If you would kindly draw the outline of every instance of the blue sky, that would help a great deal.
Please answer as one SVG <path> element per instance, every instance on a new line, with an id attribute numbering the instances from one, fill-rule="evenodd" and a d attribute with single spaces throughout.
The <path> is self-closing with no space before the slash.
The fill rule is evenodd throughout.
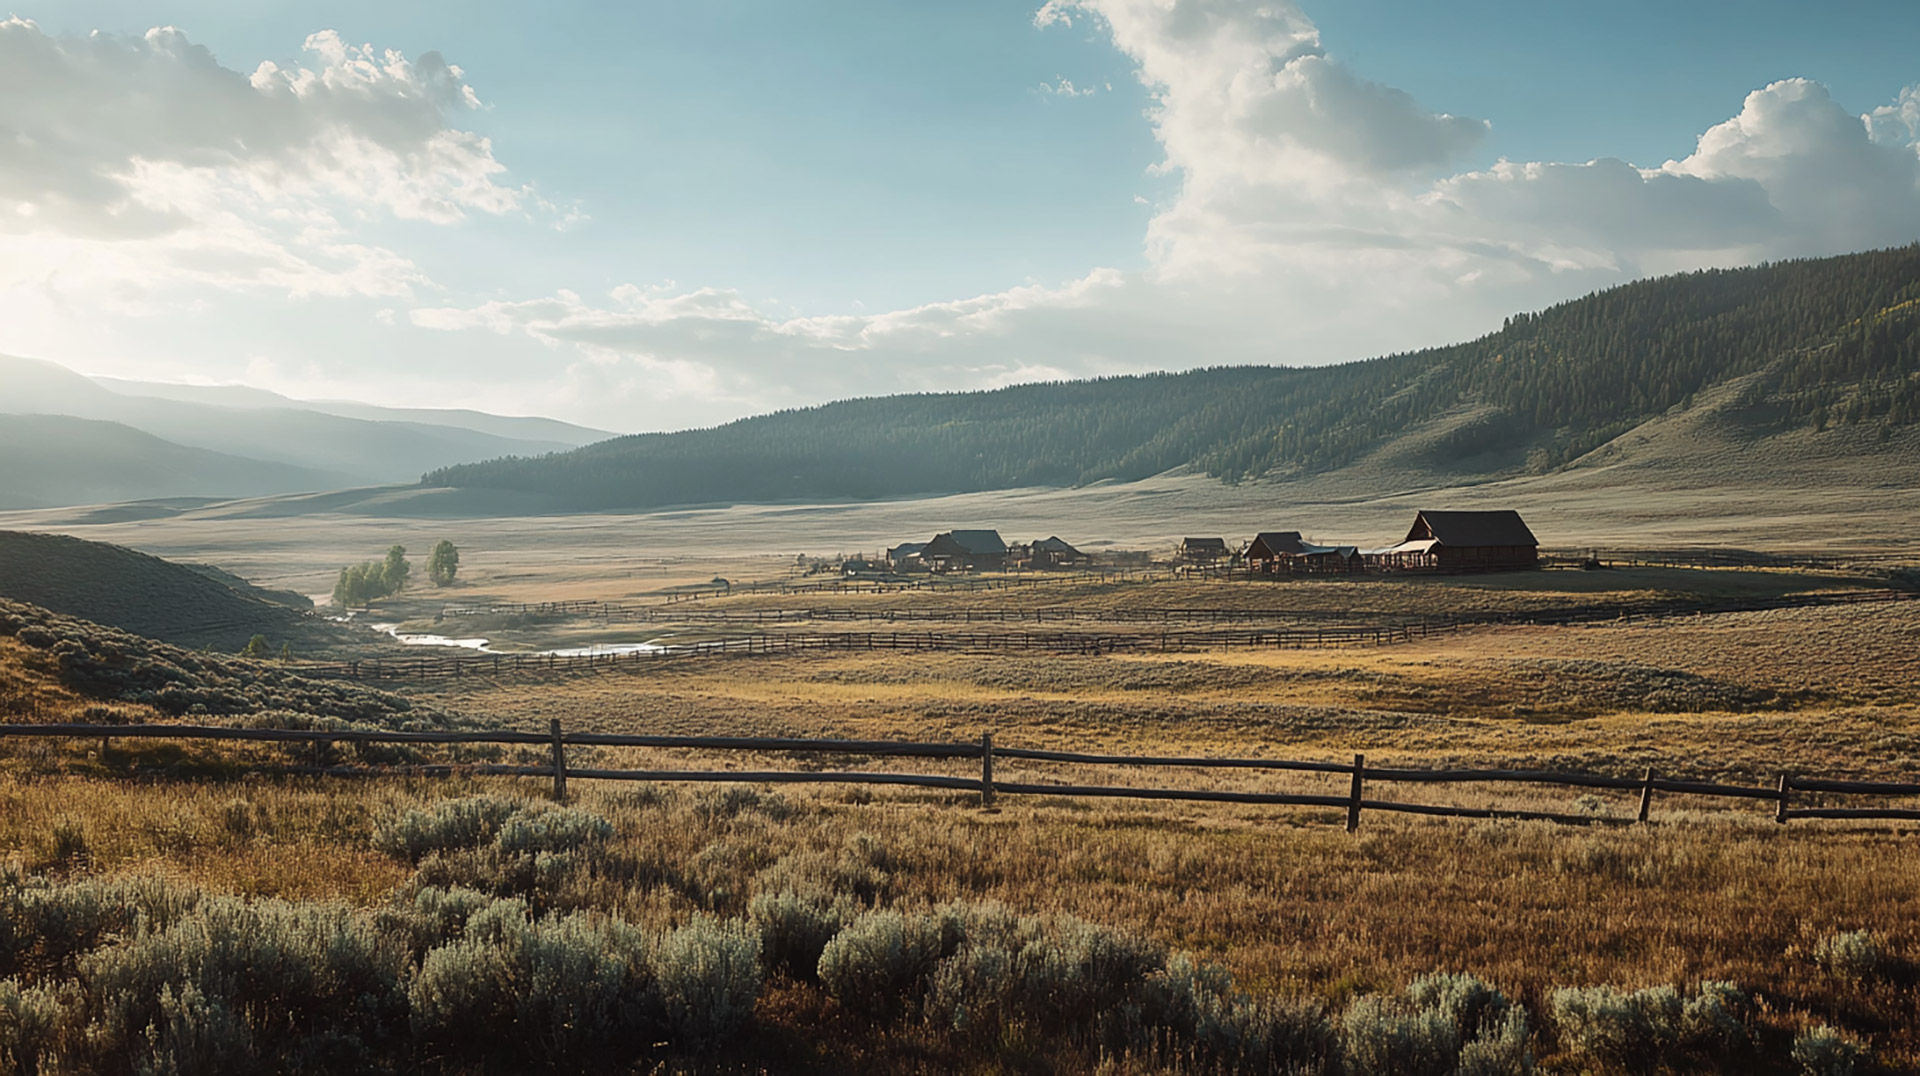
<path id="1" fill-rule="evenodd" d="M 1455 339 L 1497 326 L 1501 316 L 1646 273 L 1907 242 L 1920 236 L 1920 96 L 1920 5 L 1743 3 L 1307 2 L 1108 0 L 952 4 L 728 2 L 527 6 L 433 3 L 54 3 L 23 11 L 0 39 L 0 123 L 27 133 L 0 151 L 1 349 L 117 376 L 259 384 L 282 392 L 543 412 L 617 429 L 673 428 L 842 396 L 1234 362 L 1320 363 Z"/>

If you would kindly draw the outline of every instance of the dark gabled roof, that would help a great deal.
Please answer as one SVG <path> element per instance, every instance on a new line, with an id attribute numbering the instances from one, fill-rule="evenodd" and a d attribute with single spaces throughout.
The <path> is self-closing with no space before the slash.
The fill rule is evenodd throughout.
<path id="1" fill-rule="evenodd" d="M 1488 511 L 1420 511 L 1406 541 L 1434 538 L 1444 545 L 1456 547 L 1537 546 L 1539 542 L 1515 510 L 1492 510 Z"/>
<path id="2" fill-rule="evenodd" d="M 1056 536 L 1033 542 L 1031 548 L 1037 552 L 1051 552 L 1078 555 L 1079 551 L 1064 540 Z"/>
<path id="3" fill-rule="evenodd" d="M 1263 559 L 1284 555 L 1292 555 L 1300 553 L 1303 545 L 1300 532 L 1294 531 L 1285 532 L 1260 532 L 1247 549 L 1247 556 L 1256 559 Z"/>
<path id="4" fill-rule="evenodd" d="M 949 556 L 960 555 L 983 556 L 1005 555 L 1008 551 L 1006 544 L 996 530 L 955 530 L 937 535 L 922 552 L 927 556 Z"/>
<path id="5" fill-rule="evenodd" d="M 1202 538 L 1188 537 L 1183 540 L 1182 549 L 1189 552 L 1202 551 L 1214 551 L 1225 552 L 1227 548 L 1223 538 Z"/>
<path id="6" fill-rule="evenodd" d="M 890 558 L 903 558 L 921 553 L 926 547 L 928 543 L 919 542 L 915 543 L 903 543 L 887 551 Z"/>

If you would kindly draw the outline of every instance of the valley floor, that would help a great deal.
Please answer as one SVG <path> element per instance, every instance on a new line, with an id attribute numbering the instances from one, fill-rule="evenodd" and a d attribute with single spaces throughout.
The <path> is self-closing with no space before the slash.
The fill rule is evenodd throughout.
<path id="1" fill-rule="evenodd" d="M 249 764 L 285 762 L 274 750 L 165 749 L 122 741 L 104 758 L 91 746 L 0 748 L 0 854 L 45 877 L 167 875 L 218 892 L 389 909 L 434 886 L 475 885 L 552 912 L 585 911 L 658 930 L 750 916 L 754 900 L 792 892 L 917 914 L 951 902 L 997 902 L 1021 915 L 1072 915 L 1220 963 L 1257 996 L 1302 997 L 1334 1014 L 1437 970 L 1483 975 L 1529 1009 L 1545 1072 L 1629 1071 L 1588 1051 L 1552 1016 L 1554 988 L 1734 982 L 1749 994 L 1756 1045 L 1733 1061 L 1675 1061 L 1671 1070 L 1797 1072 L 1786 1043 L 1813 1026 L 1832 1023 L 1869 1043 L 1883 1072 L 1920 1068 L 1920 856 L 1911 822 L 1773 822 L 1769 805 L 1656 796 L 1650 825 L 1610 828 L 1369 816 L 1351 836 L 1335 810 L 1011 797 L 984 811 L 973 794 L 574 782 L 571 806 L 611 823 L 608 841 L 550 876 L 457 855 L 414 861 L 376 847 L 397 816 L 487 791 L 538 800 L 538 782 L 376 779 L 355 783 L 244 776 Z M 971 741 L 1070 750 L 1343 760 L 1364 752 L 1372 765 L 1537 767 L 1767 784 L 1779 773 L 1909 781 L 1920 766 L 1920 600 L 1565 625 L 1483 625 L 1410 643 L 1345 650 L 1240 649 L 1138 654 L 856 654 L 633 663 L 593 673 L 396 685 L 410 708 L 484 726 L 632 732 Z M 1885 587 L 1874 573 L 1646 569 L 1472 578 L 1258 584 L 1167 580 L 911 595 L 741 595 L 692 602 L 652 632 L 703 632 L 696 614 L 827 605 L 877 620 L 904 611 L 1220 609 L 1281 621 L 1611 608 L 1640 615 L 1684 602 L 1758 600 Z M 771 1071 L 1182 1071 L 1181 1063 L 1135 1059 L 1102 1069 L 1096 1052 L 1004 1034 L 990 1042 L 954 1036 L 916 1018 L 871 1021 L 813 981 L 774 970 L 730 1066 Z M 741 580 L 785 574 L 771 559 L 667 560 L 577 554 L 509 570 L 477 555 L 461 587 L 394 602 L 391 615 L 429 620 L 441 605 L 566 597 L 639 603 L 722 574 Z M 997 778 L 1341 793 L 1334 777 L 1005 762 Z M 569 754 L 571 765 L 939 769 L 940 763 L 606 749 Z M 1420 785 L 1403 797 L 1631 817 L 1633 796 Z M 49 653 L 0 639 L 11 698 L 44 692 L 55 720 L 100 704 L 64 687 Z M 491 625 L 530 646 L 596 626 L 558 621 Z M 1870 938 L 1872 966 L 1835 963 L 1833 938 Z M 158 716 L 115 703 L 118 721 Z"/>

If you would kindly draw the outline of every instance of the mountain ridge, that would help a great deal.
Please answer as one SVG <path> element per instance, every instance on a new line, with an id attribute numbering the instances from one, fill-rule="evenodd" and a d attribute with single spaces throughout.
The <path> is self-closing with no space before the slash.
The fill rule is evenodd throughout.
<path id="1" fill-rule="evenodd" d="M 873 397 L 773 413 L 701 430 L 622 437 L 566 452 L 450 466 L 423 475 L 423 486 L 539 492 L 570 508 L 588 510 L 799 499 L 865 499 L 1042 486 L 1067 487 L 1187 470 L 1229 481 L 1324 474 L 1397 453 L 1401 470 L 1479 480 L 1564 470 L 1649 421 L 1695 408 L 1696 396 L 1742 381 L 1736 412 L 1756 437 L 1833 426 L 1878 426 L 1885 444 L 1920 416 L 1920 244 L 1881 251 L 1690 273 L 1634 282 L 1508 319 L 1502 329 L 1472 341 L 1326 367 L 1230 367 L 1025 385 L 987 391 Z"/>

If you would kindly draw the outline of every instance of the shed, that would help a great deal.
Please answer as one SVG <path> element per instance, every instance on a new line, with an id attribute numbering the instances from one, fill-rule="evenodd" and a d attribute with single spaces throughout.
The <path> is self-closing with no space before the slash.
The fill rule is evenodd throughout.
<path id="1" fill-rule="evenodd" d="M 1459 572 L 1521 570 L 1538 568 L 1538 540 L 1515 510 L 1494 510 L 1486 511 L 1419 511 L 1406 539 L 1396 545 L 1366 553 L 1367 564 L 1385 570 L 1421 569 Z"/>
<path id="2" fill-rule="evenodd" d="M 1092 558 L 1057 536 L 1031 542 L 1029 553 L 1030 564 L 1037 568 L 1059 568 L 1085 564 Z"/>
<path id="3" fill-rule="evenodd" d="M 1259 533 L 1244 553 L 1245 559 L 1253 570 L 1276 574 L 1349 574 L 1363 570 L 1363 560 L 1357 547 L 1350 545 L 1327 545 L 1303 541 L 1298 531 Z"/>
<path id="4" fill-rule="evenodd" d="M 894 571 L 918 570 L 924 567 L 923 553 L 928 543 L 904 543 L 886 550 L 886 560 Z"/>
<path id="5" fill-rule="evenodd" d="M 973 529 L 944 532 L 935 536 L 921 552 L 922 558 L 936 571 L 967 570 L 997 570 L 1005 567 L 1009 549 L 996 530 Z"/>
<path id="6" fill-rule="evenodd" d="M 1227 558 L 1230 552 L 1223 538 L 1204 538 L 1188 537 L 1183 540 L 1178 554 L 1182 561 L 1192 564 L 1211 564 Z"/>

